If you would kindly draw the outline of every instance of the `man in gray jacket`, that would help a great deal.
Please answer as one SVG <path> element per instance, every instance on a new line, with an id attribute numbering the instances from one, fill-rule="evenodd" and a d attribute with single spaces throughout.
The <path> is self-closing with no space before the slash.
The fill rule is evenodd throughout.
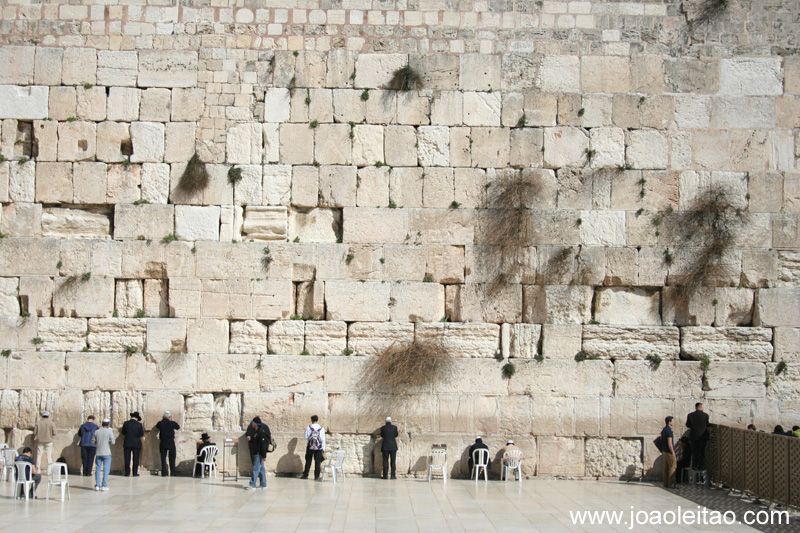
<path id="1" fill-rule="evenodd" d="M 116 442 L 112 431 L 110 428 L 110 420 L 105 418 L 102 422 L 102 427 L 95 432 L 92 442 L 97 446 L 95 462 L 96 461 L 95 477 L 96 481 L 95 487 L 95 491 L 108 491 L 107 481 L 111 465 L 111 446 Z M 100 474 L 101 466 L 103 470 L 102 486 L 101 484 Z"/>

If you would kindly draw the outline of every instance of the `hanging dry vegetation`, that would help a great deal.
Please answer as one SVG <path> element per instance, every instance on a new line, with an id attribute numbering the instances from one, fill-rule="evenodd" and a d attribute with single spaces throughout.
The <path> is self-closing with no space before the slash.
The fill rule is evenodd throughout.
<path id="1" fill-rule="evenodd" d="M 416 340 L 409 344 L 402 345 L 394 344 L 381 355 L 372 360 L 365 368 L 362 381 L 368 389 L 376 392 L 396 394 L 407 393 L 408 389 L 429 385 L 448 378 L 451 374 L 454 361 L 453 355 L 438 342 Z"/>

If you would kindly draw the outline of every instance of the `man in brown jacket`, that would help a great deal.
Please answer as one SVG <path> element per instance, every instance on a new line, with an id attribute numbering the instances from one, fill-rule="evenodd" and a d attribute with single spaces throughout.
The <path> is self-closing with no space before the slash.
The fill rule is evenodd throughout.
<path id="1" fill-rule="evenodd" d="M 35 464 L 37 470 L 41 470 L 41 458 L 44 452 L 47 457 L 47 462 L 48 468 L 53 462 L 52 453 L 53 441 L 56 431 L 55 424 L 49 419 L 50 413 L 47 411 L 43 411 L 41 420 L 36 423 L 34 429 L 34 439 L 37 449 Z"/>

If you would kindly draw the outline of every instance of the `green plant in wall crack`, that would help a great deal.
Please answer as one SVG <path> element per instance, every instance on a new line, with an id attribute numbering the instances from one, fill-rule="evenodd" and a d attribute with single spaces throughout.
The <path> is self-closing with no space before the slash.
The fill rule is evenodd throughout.
<path id="1" fill-rule="evenodd" d="M 192 194 L 203 190 L 208 187 L 209 179 L 208 171 L 205 163 L 200 160 L 199 156 L 195 153 L 190 159 L 183 173 L 180 178 L 177 189 L 186 194 Z"/>
<path id="2" fill-rule="evenodd" d="M 506 362 L 502 367 L 501 371 L 504 379 L 510 379 L 516 374 L 516 369 L 515 365 L 511 362 Z"/>
<path id="3" fill-rule="evenodd" d="M 727 11 L 731 4 L 731 0 L 696 0 L 682 3 L 681 9 L 685 16 L 690 30 L 696 29 L 710 22 L 719 17 Z"/>
<path id="4" fill-rule="evenodd" d="M 4 349 L 0 354 L 2 357 L 6 358 L 10 357 L 11 353 L 11 350 L 9 349 Z"/>
<path id="5" fill-rule="evenodd" d="M 600 358 L 596 355 L 591 355 L 586 352 L 587 351 L 581 350 L 577 352 L 574 358 L 576 362 L 582 362 L 588 360 L 597 360 Z"/>
<path id="6" fill-rule="evenodd" d="M 267 272 L 269 271 L 269 268 L 273 260 L 270 250 L 267 246 L 263 250 L 263 254 L 261 260 L 263 269 Z"/>
<path id="7" fill-rule="evenodd" d="M 710 358 L 706 356 L 703 356 L 701 360 L 701 368 L 703 372 L 707 371 L 710 366 L 711 362 Z"/>
<path id="8" fill-rule="evenodd" d="M 236 185 L 242 178 L 242 169 L 235 166 L 233 166 L 228 169 L 227 175 L 228 181 L 231 185 Z"/>
<path id="9" fill-rule="evenodd" d="M 646 359 L 649 363 L 652 370 L 654 371 L 658 369 L 663 359 L 659 356 L 654 354 L 646 355 Z"/>
<path id="10" fill-rule="evenodd" d="M 423 88 L 423 79 L 419 72 L 409 65 L 406 65 L 396 70 L 395 70 L 390 80 L 387 85 L 387 88 L 391 90 L 406 92 L 412 90 L 418 90 Z"/>
<path id="11" fill-rule="evenodd" d="M 786 362 L 782 361 L 781 361 L 776 365 L 775 369 L 774 374 L 776 377 L 780 375 L 786 370 L 787 366 Z"/>

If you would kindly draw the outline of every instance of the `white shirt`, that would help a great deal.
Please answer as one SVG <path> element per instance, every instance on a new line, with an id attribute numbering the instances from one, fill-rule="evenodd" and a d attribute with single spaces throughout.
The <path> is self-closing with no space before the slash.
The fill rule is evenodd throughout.
<path id="1" fill-rule="evenodd" d="M 309 440 L 311 436 L 312 430 L 319 430 L 320 434 L 321 444 L 321 449 L 323 452 L 326 448 L 326 443 L 325 430 L 319 423 L 314 423 L 308 426 L 307 425 L 304 436 L 305 440 Z"/>

